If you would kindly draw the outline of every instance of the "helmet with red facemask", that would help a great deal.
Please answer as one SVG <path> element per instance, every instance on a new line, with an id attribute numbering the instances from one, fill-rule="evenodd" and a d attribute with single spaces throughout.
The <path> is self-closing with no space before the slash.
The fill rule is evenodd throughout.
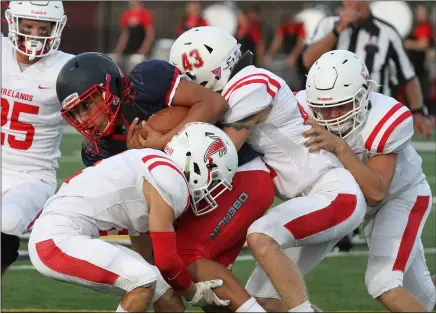
<path id="1" fill-rule="evenodd" d="M 21 53 L 29 57 L 30 60 L 48 55 L 54 50 L 58 50 L 61 40 L 61 34 L 66 24 L 67 18 L 64 12 L 62 1 L 10 1 L 8 9 L 5 12 L 5 17 L 8 24 L 9 32 L 8 37 L 13 47 Z M 20 26 L 20 20 L 29 20 L 51 22 L 51 30 L 46 34 L 29 34 L 28 30 Z"/>
<path id="2" fill-rule="evenodd" d="M 124 93 L 129 94 L 130 87 L 129 80 L 123 77 L 122 72 L 114 61 L 104 54 L 93 52 L 86 52 L 78 55 L 71 59 L 62 67 L 57 78 L 56 87 L 57 96 L 62 106 L 61 113 L 65 120 L 86 138 L 90 141 L 95 142 L 103 136 L 111 134 L 114 130 L 117 122 Z"/>

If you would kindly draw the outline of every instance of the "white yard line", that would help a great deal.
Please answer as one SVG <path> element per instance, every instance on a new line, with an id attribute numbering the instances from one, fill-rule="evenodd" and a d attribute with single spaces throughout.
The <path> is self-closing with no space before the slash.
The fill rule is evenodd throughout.
<path id="1" fill-rule="evenodd" d="M 412 146 L 419 152 L 436 152 L 436 144 L 435 142 L 425 141 L 412 141 Z"/>
<path id="2" fill-rule="evenodd" d="M 336 257 L 363 256 L 368 256 L 368 251 L 352 251 L 350 252 L 332 252 L 327 255 L 327 257 L 338 258 Z M 34 270 L 35 268 L 31 265 L 19 265 L 15 266 L 11 266 L 8 270 Z M 241 262 L 248 261 L 252 261 L 255 259 L 250 255 L 242 255 L 244 256 L 240 256 L 235 260 Z M 435 254 L 436 252 L 436 248 L 426 248 L 428 249 L 424 249 L 425 254 Z M 20 250 L 20 256 L 22 251 L 24 250 Z"/>

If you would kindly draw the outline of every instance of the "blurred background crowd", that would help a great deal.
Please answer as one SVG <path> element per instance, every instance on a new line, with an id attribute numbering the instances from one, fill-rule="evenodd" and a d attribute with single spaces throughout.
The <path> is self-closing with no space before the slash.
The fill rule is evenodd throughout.
<path id="1" fill-rule="evenodd" d="M 109 54 L 117 61 L 124 72 L 128 73 L 133 66 L 142 60 L 152 58 L 167 59 L 172 44 L 177 36 L 188 29 L 199 26 L 209 25 L 225 27 L 240 41 L 243 51 L 250 49 L 255 55 L 255 64 L 267 68 L 284 78 L 293 90 L 304 89 L 306 69 L 302 60 L 302 54 L 306 46 L 306 42 L 314 32 L 317 24 L 324 16 L 337 15 L 341 6 L 341 1 L 308 2 L 298 1 L 246 1 L 242 2 L 182 1 L 65 1 L 64 6 L 69 20 L 63 34 L 61 50 L 75 54 L 87 51 L 99 51 Z M 433 117 L 433 124 L 436 113 L 436 30 L 436 2 L 409 1 L 401 10 L 373 10 L 374 15 L 394 25 L 403 37 L 403 44 L 421 82 L 424 101 Z M 2 19 L 2 32 L 7 37 L 7 24 Z M 395 93 L 400 97 L 402 92 L 399 88 Z M 2 16 L 6 6 L 2 6 Z"/>

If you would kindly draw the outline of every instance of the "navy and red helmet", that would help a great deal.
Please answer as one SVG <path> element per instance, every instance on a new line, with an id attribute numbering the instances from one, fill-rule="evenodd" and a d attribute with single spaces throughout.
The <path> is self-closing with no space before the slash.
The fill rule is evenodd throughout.
<path id="1" fill-rule="evenodd" d="M 87 52 L 78 55 L 71 59 L 62 67 L 57 78 L 56 85 L 56 91 L 58 99 L 62 106 L 61 113 L 65 120 L 90 141 L 96 141 L 101 137 L 111 134 L 115 128 L 120 111 L 122 101 L 130 100 L 131 94 L 131 86 L 130 79 L 124 76 L 116 63 L 109 57 L 101 53 L 93 52 Z M 96 121 L 102 114 L 107 114 L 108 122 L 106 126 L 102 127 L 97 125 Z M 92 112 L 85 114 L 90 105 L 94 105 Z"/>

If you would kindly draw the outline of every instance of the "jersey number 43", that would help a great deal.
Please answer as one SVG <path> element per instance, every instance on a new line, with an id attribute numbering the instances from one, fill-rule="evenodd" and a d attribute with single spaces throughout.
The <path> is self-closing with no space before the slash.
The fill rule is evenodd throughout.
<path id="1" fill-rule="evenodd" d="M 10 124 L 8 129 L 13 132 L 19 132 L 26 136 L 22 139 L 17 139 L 17 137 L 11 134 L 7 134 L 1 131 L 1 145 L 3 146 L 6 140 L 10 147 L 15 149 L 22 150 L 26 150 L 30 148 L 32 144 L 35 132 L 35 129 L 33 125 L 25 122 L 19 122 L 20 114 L 26 114 L 37 115 L 39 112 L 39 107 L 33 105 L 22 103 L 17 101 L 10 103 L 6 98 L 1 98 L 1 125 L 2 129 L 6 129 L 5 126 L 7 124 L 9 112 L 11 112 L 10 120 Z"/>
<path id="2" fill-rule="evenodd" d="M 192 71 L 194 67 L 195 68 L 197 69 L 203 66 L 204 65 L 204 61 L 200 55 L 199 50 L 195 49 L 187 53 L 183 53 L 182 58 L 182 65 L 184 70 L 187 71 Z"/>

